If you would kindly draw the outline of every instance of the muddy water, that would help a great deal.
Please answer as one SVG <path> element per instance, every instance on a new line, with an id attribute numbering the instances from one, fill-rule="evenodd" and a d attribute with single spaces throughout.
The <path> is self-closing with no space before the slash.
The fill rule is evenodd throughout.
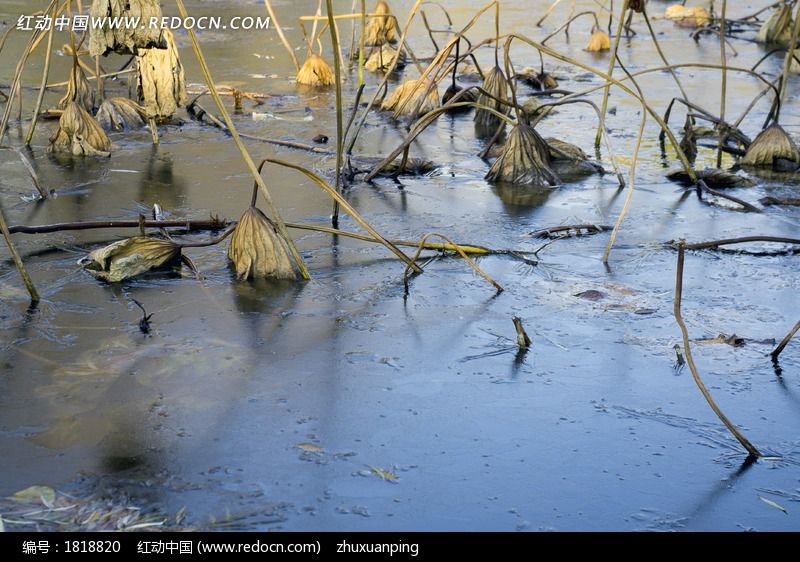
<path id="1" fill-rule="evenodd" d="M 1 495 L 38 483 L 80 494 L 109 494 L 169 515 L 186 508 L 187 524 L 201 528 L 223 520 L 227 528 L 303 530 L 636 530 L 792 530 L 800 524 L 800 345 L 790 344 L 781 358 L 782 376 L 776 376 L 764 340 L 781 337 L 799 317 L 797 257 L 694 252 L 687 255 L 683 310 L 693 338 L 713 338 L 722 332 L 749 338 L 743 347 L 697 343 L 693 348 L 699 368 L 722 408 L 770 458 L 751 465 L 705 403 L 686 369 L 676 369 L 673 347 L 681 338 L 671 312 L 676 254 L 660 244 L 671 239 L 701 240 L 759 234 L 798 235 L 798 208 L 769 207 L 761 214 L 736 212 L 725 202 L 712 206 L 663 179 L 675 160 L 662 158 L 653 121 L 648 122 L 631 211 L 608 269 L 600 262 L 607 235 L 560 240 L 541 250 L 537 266 L 505 256 L 485 257 L 478 264 L 507 289 L 500 295 L 456 259 L 433 261 L 404 294 L 401 265 L 382 248 L 309 232 L 295 236 L 314 280 L 296 285 L 233 283 L 222 246 L 188 251 L 205 278 L 199 282 L 188 274 L 153 274 L 114 286 L 96 282 L 75 263 L 86 251 L 126 233 L 102 231 L 14 237 L 44 300 L 31 311 L 10 260 L 0 269 L 0 417 Z M 111 135 L 117 147 L 110 159 L 70 160 L 45 154 L 53 122 L 38 127 L 32 153 L 41 181 L 58 196 L 35 205 L 24 170 L 8 153 L 0 153 L 2 203 L 12 225 L 132 217 L 157 202 L 174 217 L 239 216 L 247 203 L 252 182 L 231 140 L 181 113 L 183 126 L 161 128 L 162 144 L 153 149 L 148 131 Z M 382 234 L 412 239 L 432 230 L 487 247 L 535 250 L 544 244 L 525 233 L 558 224 L 614 223 L 624 198 L 612 175 L 592 177 L 545 192 L 507 192 L 484 182 L 488 164 L 475 156 L 481 148 L 470 116 L 444 117 L 420 137 L 412 152 L 442 166 L 434 176 L 353 184 L 347 198 Z M 213 31 L 199 36 L 217 82 L 274 95 L 235 119 L 242 132 L 309 142 L 317 133 L 336 135 L 332 93 L 300 93 L 292 83 L 293 69 L 273 32 Z M 298 174 L 275 168 L 266 175 L 286 220 L 326 225 L 332 207 L 324 194 Z M 658 20 L 655 29 L 671 62 L 717 62 L 718 44 Z M 591 150 L 596 118 L 585 106 L 572 106 L 543 122 L 539 130 Z M 619 163 L 628 171 L 640 107 L 616 91 L 608 124 Z M 541 38 L 566 20 L 567 2 L 539 30 L 532 24 L 549 1 L 531 7 L 503 1 L 503 28 Z M 386 154 L 403 136 L 404 129 L 377 114 L 371 116 L 354 153 L 367 156 Z M 679 74 L 692 100 L 716 112 L 719 102 L 719 73 L 686 68 Z M 620 54 L 631 72 L 661 64 L 642 22 L 636 21 L 637 38 L 623 41 Z M 549 45 L 594 67 L 605 68 L 609 59 L 582 51 L 591 27 L 587 18 Z M 254 158 L 275 155 L 331 175 L 334 159 L 247 141 Z M 195 15 L 264 15 L 259 2 L 189 2 Z M 760 89 L 756 79 L 731 73 L 727 115 L 738 115 Z M 772 177 L 735 194 L 753 203 L 766 195 L 797 196 L 793 177 Z M 677 91 L 669 73 L 655 73 L 640 81 L 650 103 L 661 111 Z M 311 4 L 274 2 L 293 44 L 301 44 L 295 17 L 313 11 Z M 0 81 L 7 85 L 27 36 L 13 33 L 0 58 Z M 591 76 L 552 60 L 546 66 L 572 91 L 597 83 Z M 522 318 L 535 343 L 520 357 L 512 347 L 514 315 Z M 783 122 L 788 131 L 799 132 L 797 81 L 791 82 Z M 756 44 L 735 40 L 737 66 L 750 67 L 764 52 Z M 18 14 L 45 3 L 11 1 L 0 6 L 0 20 L 12 26 Z M 185 34 L 178 36 L 189 82 L 201 82 Z M 415 23 L 410 37 L 419 57 L 433 53 L 424 29 Z M 450 9 L 456 25 L 463 25 L 481 3 L 470 0 Z M 140 334 L 134 298 L 153 313 L 151 335 Z M 763 101 L 742 125 L 754 137 L 768 109 Z M 539 56 L 522 46 L 512 49 L 516 66 L 536 66 Z M 24 77 L 25 85 L 38 84 L 41 61 L 36 55 Z M 52 77 L 66 80 L 68 61 L 56 56 Z M 745 15 L 764 3 L 736 2 L 731 15 Z M 494 32 L 487 17 L 470 36 L 478 40 Z M 20 144 L 23 133 L 13 121 L 10 142 Z M 763 67 L 773 77 L 781 63 L 775 58 Z M 394 1 L 394 11 L 404 15 L 412 3 Z M 478 57 L 488 68 L 494 53 L 485 48 Z M 108 82 L 108 91 L 126 92 L 124 82 Z M 698 160 L 709 166 L 715 155 L 706 149 Z M 378 477 L 380 469 L 397 475 L 395 482 Z M 351 100 L 355 81 L 351 75 L 344 92 Z M 27 89 L 25 104 L 29 112 L 36 94 Z M 125 60 L 117 56 L 105 68 L 119 68 Z M 377 81 L 370 76 L 367 93 L 374 94 Z M 431 7 L 428 18 L 444 25 Z M 654 15 L 666 4 L 651 2 Z M 342 227 L 358 230 L 347 217 Z"/>

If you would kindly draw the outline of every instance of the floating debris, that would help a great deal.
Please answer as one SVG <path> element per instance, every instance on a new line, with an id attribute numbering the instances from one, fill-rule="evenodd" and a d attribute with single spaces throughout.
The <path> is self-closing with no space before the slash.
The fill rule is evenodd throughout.
<path id="1" fill-rule="evenodd" d="M 296 76 L 296 82 L 302 85 L 314 87 L 325 87 L 332 86 L 335 82 L 335 77 L 333 71 L 325 60 L 319 55 L 312 53 L 306 60 Z"/>
<path id="2" fill-rule="evenodd" d="M 145 236 L 136 236 L 112 244 L 94 251 L 78 262 L 94 277 L 113 283 L 131 278 L 154 269 L 174 264 L 181 258 L 181 247 L 176 243 L 170 240 Z"/>
<path id="3" fill-rule="evenodd" d="M 104 56 L 111 52 L 121 54 L 136 55 L 140 49 L 149 48 L 165 49 L 168 45 L 158 26 L 142 25 L 138 26 L 126 25 L 111 25 L 115 21 L 134 21 L 126 18 L 139 18 L 135 21 L 150 22 L 154 18 L 160 21 L 162 12 L 159 0 L 93 0 L 89 14 L 93 22 L 102 22 L 102 25 L 89 25 L 89 52 L 91 56 Z"/>
<path id="4" fill-rule="evenodd" d="M 703 180 L 709 187 L 716 188 L 729 188 L 752 187 L 756 185 L 756 182 L 744 176 L 735 173 L 720 169 L 708 168 L 694 171 L 698 180 Z M 681 168 L 667 173 L 667 179 L 685 186 L 691 186 L 695 183 L 685 169 Z"/>
<path id="5" fill-rule="evenodd" d="M 398 476 L 393 471 L 385 469 L 379 467 L 369 466 L 371 473 L 381 478 L 382 480 L 390 482 L 398 482 Z"/>
<path id="6" fill-rule="evenodd" d="M 106 99 L 101 105 L 96 115 L 96 119 L 102 128 L 108 131 L 118 131 L 138 129 L 145 125 L 146 111 L 144 107 L 127 98 L 121 97 L 112 97 Z"/>
<path id="7" fill-rule="evenodd" d="M 67 152 L 77 156 L 108 156 L 111 148 L 111 142 L 103 129 L 86 110 L 75 101 L 71 101 L 66 106 L 59 120 L 59 127 L 54 135 L 50 139 L 50 145 L 48 149 L 51 152 Z"/>
<path id="8" fill-rule="evenodd" d="M 702 27 L 709 23 L 711 19 L 710 13 L 704 7 L 688 7 L 680 5 L 674 5 L 667 8 L 665 12 L 665 18 L 670 19 L 678 25 L 682 27 Z"/>
<path id="9" fill-rule="evenodd" d="M 295 280 L 296 276 L 284 242 L 278 233 L 274 223 L 260 210 L 254 206 L 250 206 L 241 217 L 231 237 L 228 252 L 228 257 L 235 269 L 238 279 L 262 278 Z"/>

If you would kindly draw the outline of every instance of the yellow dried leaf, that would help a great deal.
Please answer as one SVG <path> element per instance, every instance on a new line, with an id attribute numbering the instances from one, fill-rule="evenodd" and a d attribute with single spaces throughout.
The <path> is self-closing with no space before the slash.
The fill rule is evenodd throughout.
<path id="1" fill-rule="evenodd" d="M 592 34 L 588 43 L 584 50 L 591 52 L 596 52 L 609 50 L 611 45 L 609 36 L 606 32 L 598 30 Z"/>
<path id="2" fill-rule="evenodd" d="M 372 12 L 380 15 L 370 18 L 367 25 L 365 35 L 365 45 L 372 46 L 379 46 L 388 43 L 396 42 L 398 38 L 395 18 L 391 16 L 391 11 L 386 1 L 380 0 Z"/>
<path id="3" fill-rule="evenodd" d="M 235 268 L 238 279 L 262 278 L 295 280 L 296 276 L 289 258 L 285 244 L 271 220 L 255 207 L 251 206 L 245 212 L 240 219 L 231 237 L 227 256 Z"/>
<path id="4" fill-rule="evenodd" d="M 381 110 L 394 111 L 394 117 L 399 118 L 403 116 L 416 114 L 421 115 L 440 107 L 440 101 L 437 89 L 435 85 L 431 87 L 431 83 L 429 79 L 417 79 L 415 80 L 408 80 L 399 85 L 387 99 L 381 104 Z"/>
<path id="5" fill-rule="evenodd" d="M 398 481 L 398 476 L 393 472 L 389 470 L 383 469 L 379 467 L 369 466 L 371 472 L 385 481 L 394 482 Z"/>
<path id="6" fill-rule="evenodd" d="M 40 501 L 46 505 L 52 505 L 55 500 L 56 494 L 54 489 L 50 487 L 34 485 L 17 492 L 10 498 L 15 501 L 31 503 Z"/>
<path id="7" fill-rule="evenodd" d="M 320 56 L 316 54 L 311 54 L 306 60 L 296 76 L 296 83 L 303 85 L 317 87 L 326 87 L 335 84 L 335 75 L 326 61 Z"/>
<path id="8" fill-rule="evenodd" d="M 137 91 L 139 100 L 145 108 L 148 117 L 163 121 L 171 118 L 180 106 L 184 105 L 187 101 L 184 72 L 173 36 L 169 30 L 165 29 L 162 34 L 167 45 L 166 49 L 151 48 L 147 49 L 139 49 L 139 54 L 136 58 L 138 72 Z"/>
<path id="9" fill-rule="evenodd" d="M 118 282 L 176 261 L 181 256 L 181 249 L 176 243 L 169 240 L 144 236 L 138 236 L 116 242 L 110 245 L 91 252 L 89 256 L 80 262 L 90 274 L 97 278 L 110 282 Z"/>
<path id="10" fill-rule="evenodd" d="M 95 21 L 104 22 L 101 26 L 89 25 L 89 51 L 91 56 L 103 56 L 111 52 L 115 52 L 119 54 L 138 54 L 138 50 L 144 48 L 167 48 L 160 29 L 156 26 L 149 26 L 150 18 L 161 18 L 162 12 L 159 0 L 93 0 L 90 10 L 90 17 Z M 138 18 L 143 23 L 139 26 L 112 25 L 112 18 L 127 18 Z"/>
<path id="11" fill-rule="evenodd" d="M 111 142 L 102 128 L 86 110 L 74 101 L 70 101 L 66 106 L 59 120 L 59 127 L 50 140 L 49 152 L 68 152 L 78 156 L 108 156 L 111 148 Z"/>
<path id="12" fill-rule="evenodd" d="M 665 13 L 665 17 L 671 20 L 680 26 L 685 27 L 700 27 L 706 25 L 711 19 L 710 13 L 705 8 L 699 7 L 688 7 L 680 5 L 674 5 L 667 8 Z"/>
<path id="13" fill-rule="evenodd" d="M 112 97 L 106 99 L 101 105 L 96 115 L 97 122 L 106 130 L 120 131 L 140 128 L 145 125 L 146 112 L 145 108 L 127 98 L 119 97 Z"/>

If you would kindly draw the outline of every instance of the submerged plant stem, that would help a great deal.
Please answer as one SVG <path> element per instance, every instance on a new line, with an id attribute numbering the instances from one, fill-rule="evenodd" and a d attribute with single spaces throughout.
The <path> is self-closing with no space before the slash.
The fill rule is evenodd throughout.
<path id="1" fill-rule="evenodd" d="M 28 273 L 20 256 L 15 247 L 11 238 L 11 234 L 6 223 L 4 212 L 0 203 L 0 228 L 12 258 L 30 296 L 32 303 L 37 303 L 40 299 L 37 291 Z"/>
<path id="2" fill-rule="evenodd" d="M 676 283 L 674 299 L 674 316 L 681 330 L 686 359 L 695 382 L 709 405 L 718 417 L 740 443 L 747 451 L 751 457 L 758 458 L 761 454 L 738 430 L 725 415 L 717 405 L 702 380 L 692 356 L 688 330 L 682 316 L 681 310 L 684 258 L 686 245 L 684 241 L 680 241 L 678 245 L 678 253 L 676 275 Z"/>

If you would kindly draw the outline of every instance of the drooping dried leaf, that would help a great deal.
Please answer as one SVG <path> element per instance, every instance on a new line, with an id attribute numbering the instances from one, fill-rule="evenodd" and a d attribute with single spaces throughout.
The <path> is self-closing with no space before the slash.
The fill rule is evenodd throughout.
<path id="1" fill-rule="evenodd" d="M 89 51 L 91 56 L 104 56 L 111 52 L 115 52 L 119 54 L 138 54 L 138 50 L 144 48 L 167 48 L 167 45 L 158 26 L 149 26 L 150 18 L 161 18 L 162 12 L 159 0 L 93 0 L 90 10 L 90 18 L 100 18 L 92 21 L 100 21 L 104 22 L 102 26 L 89 25 Z M 110 25 L 112 20 L 102 18 L 120 18 L 140 18 L 141 26 Z"/>
<path id="2" fill-rule="evenodd" d="M 101 105 L 96 115 L 96 119 L 103 129 L 111 131 L 121 131 L 141 128 L 145 125 L 146 109 L 128 98 L 118 97 L 112 97 L 105 100 Z"/>
<path id="3" fill-rule="evenodd" d="M 180 258 L 181 252 L 180 246 L 170 240 L 145 236 L 137 236 L 116 242 L 92 252 L 80 262 L 88 272 L 97 278 L 110 282 L 119 282 L 136 276 L 153 269 L 173 264 Z"/>
<path id="4" fill-rule="evenodd" d="M 786 160 L 800 165 L 800 153 L 794 141 L 784 129 L 779 124 L 773 124 L 762 131 L 754 140 L 747 150 L 745 156 L 741 159 L 741 164 L 758 167 L 773 167 L 777 165 L 779 160 Z"/>
<path id="5" fill-rule="evenodd" d="M 549 151 L 547 144 L 531 126 L 520 122 L 512 129 L 500 155 L 493 164 L 486 176 L 487 180 L 495 182 L 504 182 L 518 185 L 551 186 L 557 185 L 560 181 L 555 172 L 551 169 Z"/>
<path id="6" fill-rule="evenodd" d="M 683 130 L 683 135 L 679 146 L 686 156 L 690 163 L 694 163 L 697 156 L 697 144 L 695 128 L 692 124 L 690 118 L 687 116 Z"/>
<path id="7" fill-rule="evenodd" d="M 284 242 L 278 233 L 272 221 L 257 208 L 252 206 L 244 212 L 231 236 L 228 252 L 228 257 L 235 268 L 238 279 L 261 278 L 295 280 L 296 276 Z"/>
<path id="8" fill-rule="evenodd" d="M 399 85 L 387 99 L 381 105 L 381 110 L 394 111 L 394 118 L 399 118 L 405 115 L 422 115 L 439 107 L 440 105 L 438 90 L 435 85 L 429 89 L 431 82 L 429 79 L 417 79 L 413 80 L 408 80 Z"/>
<path id="9" fill-rule="evenodd" d="M 558 81 L 551 73 L 544 72 L 532 67 L 525 67 L 515 74 L 515 78 L 524 82 L 536 90 L 540 91 L 554 89 L 558 87 Z"/>
<path id="10" fill-rule="evenodd" d="M 184 71 L 173 36 L 169 29 L 164 29 L 163 36 L 167 45 L 166 49 L 151 48 L 147 49 L 139 49 L 139 54 L 136 58 L 138 73 L 137 90 L 139 101 L 145 108 L 148 117 L 161 121 L 170 119 L 180 106 L 184 105 L 187 101 Z"/>
<path id="11" fill-rule="evenodd" d="M 599 30 L 594 32 L 590 38 L 588 43 L 584 50 L 591 52 L 597 52 L 609 50 L 611 45 L 610 38 L 606 32 Z"/>
<path id="12" fill-rule="evenodd" d="M 688 7 L 680 5 L 674 5 L 667 8 L 665 13 L 665 17 L 671 20 L 681 27 L 700 27 L 706 25 L 711 19 L 710 13 L 704 7 Z"/>
<path id="13" fill-rule="evenodd" d="M 391 16 L 391 11 L 388 5 L 385 1 L 381 0 L 377 4 L 372 13 L 381 15 L 369 19 L 365 32 L 365 45 L 372 46 L 380 46 L 386 43 L 393 43 L 398 40 L 397 27 L 395 18 Z"/>
<path id="14" fill-rule="evenodd" d="M 306 60 L 296 76 L 296 82 L 302 85 L 314 87 L 327 87 L 335 84 L 335 75 L 326 61 L 320 56 L 316 54 L 311 54 Z"/>
<path id="15" fill-rule="evenodd" d="M 509 113 L 509 106 L 501 102 L 508 101 L 508 82 L 504 73 L 497 65 L 486 75 L 482 89 L 493 97 L 481 93 L 478 97 L 478 103 L 504 114 Z M 503 122 L 501 118 L 491 112 L 484 109 L 478 108 L 475 113 L 474 120 L 478 128 L 479 134 L 493 134 L 499 125 Z"/>
<path id="16" fill-rule="evenodd" d="M 793 23 L 791 15 L 791 8 L 789 4 L 783 4 L 773 11 L 769 18 L 762 24 L 756 36 L 756 41 L 761 43 L 770 44 L 777 44 L 786 47 L 790 42 Z"/>
<path id="17" fill-rule="evenodd" d="M 545 140 L 551 160 L 560 160 L 583 161 L 588 160 L 588 157 L 582 149 L 576 145 L 559 139 L 550 137 Z"/>
<path id="18" fill-rule="evenodd" d="M 709 187 L 716 189 L 747 187 L 752 187 L 756 185 L 754 181 L 744 176 L 721 169 L 708 168 L 695 171 L 697 178 L 704 181 Z M 693 181 L 685 170 L 682 168 L 666 174 L 668 179 L 685 186 L 689 186 L 693 185 Z"/>
<path id="19" fill-rule="evenodd" d="M 67 152 L 79 156 L 108 156 L 111 148 L 111 142 L 102 128 L 87 111 L 76 102 L 68 102 L 59 120 L 59 128 L 50 140 L 49 152 Z"/>
<path id="20" fill-rule="evenodd" d="M 89 112 L 93 112 L 95 101 L 96 91 L 89 83 L 82 68 L 78 67 L 74 69 L 70 69 L 66 92 L 59 102 L 57 107 L 64 109 L 68 103 L 74 99 L 78 104 Z"/>
<path id="21" fill-rule="evenodd" d="M 384 43 L 382 46 L 371 49 L 368 53 L 368 58 L 365 64 L 364 68 L 370 72 L 383 73 L 387 72 L 397 50 L 388 43 Z M 405 67 L 407 60 L 405 51 L 401 50 L 394 70 L 400 70 Z"/>

